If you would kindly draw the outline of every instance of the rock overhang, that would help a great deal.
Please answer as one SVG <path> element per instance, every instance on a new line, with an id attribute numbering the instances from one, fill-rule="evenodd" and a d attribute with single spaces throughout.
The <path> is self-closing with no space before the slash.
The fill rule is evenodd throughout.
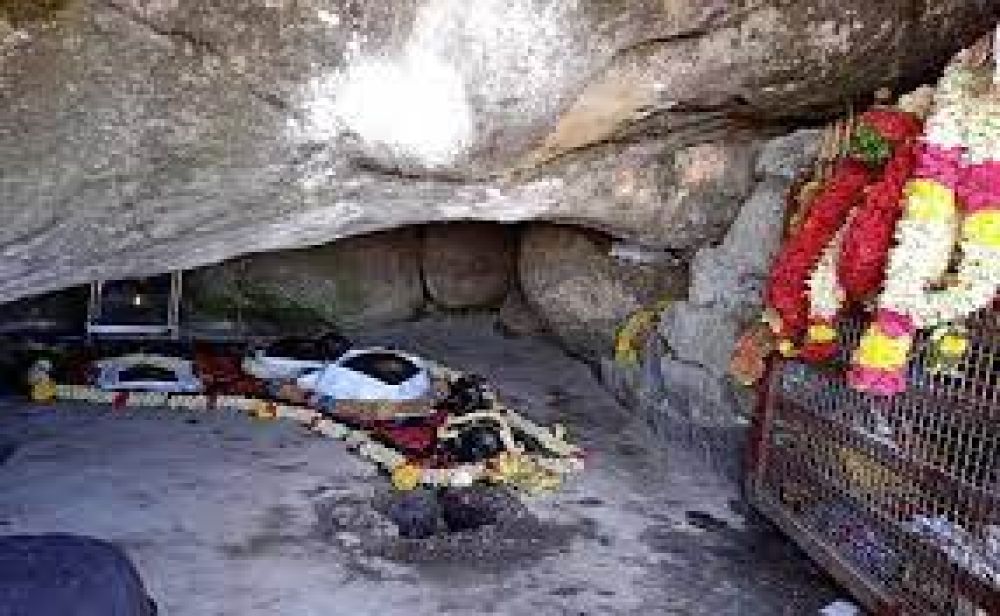
<path id="1" fill-rule="evenodd" d="M 454 220 L 572 222 L 660 248 L 691 251 L 720 237 L 735 216 L 746 182 L 705 179 L 703 185 L 685 185 L 709 158 L 726 174 L 752 166 L 753 138 L 733 134 L 730 115 L 793 119 L 831 112 L 880 85 L 912 81 L 982 30 L 1000 7 L 949 1 L 925 13 L 905 12 L 904 1 L 876 10 L 865 2 L 757 2 L 737 10 L 725 3 L 613 3 L 514 1 L 341 2 L 330 0 L 253 5 L 124 0 L 73 0 L 3 30 L 1 142 L 0 302 L 89 280 L 200 266 L 247 253 L 309 246 L 388 228 Z M 710 142 L 721 142 L 719 157 L 699 148 Z"/>

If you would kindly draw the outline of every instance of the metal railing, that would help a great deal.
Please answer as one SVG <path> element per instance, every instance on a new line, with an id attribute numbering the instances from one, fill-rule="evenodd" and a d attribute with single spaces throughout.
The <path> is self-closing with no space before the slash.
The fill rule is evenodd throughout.
<path id="1" fill-rule="evenodd" d="M 993 311 L 980 316 L 971 325 L 970 351 L 952 374 L 933 373 L 927 355 L 920 351 L 910 364 L 910 389 L 891 399 L 876 398 L 850 389 L 843 378 L 843 366 L 819 367 L 788 360 L 775 363 L 764 386 L 751 449 L 748 492 L 757 505 L 876 614 L 935 616 L 1000 616 L 1000 313 Z M 854 349 L 861 332 L 856 323 L 845 330 L 844 349 Z"/>

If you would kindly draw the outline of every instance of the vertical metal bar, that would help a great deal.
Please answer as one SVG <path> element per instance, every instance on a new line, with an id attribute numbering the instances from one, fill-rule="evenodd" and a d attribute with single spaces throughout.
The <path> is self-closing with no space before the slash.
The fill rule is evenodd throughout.
<path id="1" fill-rule="evenodd" d="M 178 270 L 171 273 L 171 278 L 170 293 L 168 315 L 168 329 L 172 339 L 179 339 L 180 335 L 180 307 L 182 295 L 182 272 Z"/>
<path id="2" fill-rule="evenodd" d="M 87 319 L 85 326 L 85 335 L 88 342 L 92 339 L 92 328 L 98 322 L 101 317 L 101 299 L 103 291 L 103 281 L 97 280 L 90 283 L 90 293 L 88 302 Z"/>

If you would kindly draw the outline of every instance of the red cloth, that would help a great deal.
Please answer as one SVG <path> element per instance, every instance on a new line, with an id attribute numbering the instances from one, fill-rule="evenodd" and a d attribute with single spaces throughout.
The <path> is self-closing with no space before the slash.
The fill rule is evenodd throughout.
<path id="1" fill-rule="evenodd" d="M 430 454 L 437 441 L 437 432 L 447 419 L 447 413 L 439 412 L 426 417 L 401 421 L 397 420 L 377 421 L 369 422 L 365 427 L 376 437 L 407 455 L 421 456 Z"/>
<path id="2" fill-rule="evenodd" d="M 232 395 L 255 396 L 263 394 L 264 390 L 263 383 L 242 371 L 241 358 L 231 355 L 218 354 L 213 352 L 199 349 L 195 355 L 195 362 L 196 373 L 203 383 L 206 393 L 221 395 Z"/>

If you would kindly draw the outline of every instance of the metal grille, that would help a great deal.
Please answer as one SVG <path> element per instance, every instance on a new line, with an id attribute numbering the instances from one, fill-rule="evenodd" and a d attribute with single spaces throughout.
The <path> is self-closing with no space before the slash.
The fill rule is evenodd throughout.
<path id="1" fill-rule="evenodd" d="M 776 365 L 770 375 L 757 421 L 749 490 L 759 506 L 876 613 L 955 616 L 1000 616 L 1000 314 L 992 311 L 973 322 L 970 349 L 962 364 L 950 375 L 931 373 L 926 355 L 919 351 L 910 366 L 911 389 L 905 394 L 886 400 L 855 392 L 845 384 L 843 365 L 826 368 L 785 361 Z M 844 331 L 845 349 L 854 349 L 861 332 L 856 324 Z"/>

